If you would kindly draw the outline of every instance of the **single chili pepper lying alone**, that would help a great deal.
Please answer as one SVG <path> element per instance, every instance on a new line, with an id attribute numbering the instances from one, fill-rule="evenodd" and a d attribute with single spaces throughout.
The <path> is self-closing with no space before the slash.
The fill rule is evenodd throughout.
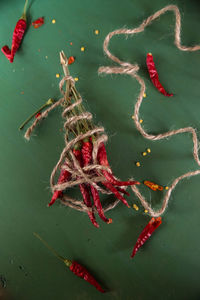
<path id="1" fill-rule="evenodd" d="M 155 191 L 159 190 L 160 191 L 164 190 L 163 189 L 163 187 L 153 182 L 145 180 L 144 183 L 146 186 Z"/>
<path id="2" fill-rule="evenodd" d="M 35 29 L 38 28 L 44 24 L 44 17 L 41 17 L 36 20 L 32 22 L 32 25 Z"/>
<path id="3" fill-rule="evenodd" d="M 12 44 L 11 51 L 7 45 L 3 46 L 1 50 L 11 63 L 13 62 L 15 54 L 20 46 L 22 40 L 27 26 L 26 15 L 26 9 L 28 2 L 28 0 L 26 0 L 25 3 L 24 7 L 24 11 L 21 17 L 16 24 L 13 34 Z"/>
<path id="4" fill-rule="evenodd" d="M 167 96 L 170 97 L 174 95 L 172 93 L 170 94 L 166 92 L 166 91 L 160 82 L 159 79 L 158 73 L 155 66 L 153 59 L 153 55 L 150 53 L 147 54 L 146 62 L 150 77 L 152 82 L 159 92 L 163 94 L 165 96 Z"/>
<path id="5" fill-rule="evenodd" d="M 161 225 L 162 221 L 161 217 L 157 217 L 159 218 L 152 218 L 150 221 L 143 230 L 140 235 L 133 249 L 131 256 L 131 258 L 133 258 L 139 249 L 150 237 L 155 230 Z"/>
<path id="6" fill-rule="evenodd" d="M 89 272 L 85 267 L 81 265 L 77 262 L 66 259 L 58 254 L 55 250 L 48 245 L 47 242 L 42 239 L 37 233 L 32 233 L 53 253 L 53 254 L 62 261 L 63 261 L 66 266 L 77 276 L 83 279 L 88 282 L 96 288 L 96 289 L 102 293 L 105 293 L 105 290 L 103 290 L 99 283 L 96 280 Z"/>

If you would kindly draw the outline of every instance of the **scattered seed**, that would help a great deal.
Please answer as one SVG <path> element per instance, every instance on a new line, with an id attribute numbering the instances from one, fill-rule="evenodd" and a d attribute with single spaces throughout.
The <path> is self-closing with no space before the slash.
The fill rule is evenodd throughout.
<path id="1" fill-rule="evenodd" d="M 139 207 L 135 204 L 133 204 L 133 208 L 137 211 L 139 210 Z"/>
<path id="2" fill-rule="evenodd" d="M 145 92 L 143 96 L 145 99 L 147 95 L 146 94 Z"/>
<path id="3" fill-rule="evenodd" d="M 147 152 L 143 152 L 142 155 L 145 156 L 147 155 Z"/>
<path id="4" fill-rule="evenodd" d="M 54 19 L 52 19 L 52 24 L 55 24 L 56 22 L 56 20 Z"/>
<path id="5" fill-rule="evenodd" d="M 56 78 L 59 78 L 60 76 L 60 74 L 58 72 L 56 75 Z"/>
<path id="6" fill-rule="evenodd" d="M 135 116 L 133 114 L 131 118 L 134 120 L 135 118 Z"/>
<path id="7" fill-rule="evenodd" d="M 48 56 L 45 56 L 46 59 L 48 59 Z"/>
<path id="8" fill-rule="evenodd" d="M 143 123 L 143 120 L 141 118 L 139 122 L 142 123 Z"/>
<path id="9" fill-rule="evenodd" d="M 149 148 L 147 148 L 147 152 L 150 153 L 151 153 L 151 149 Z"/>
<path id="10" fill-rule="evenodd" d="M 74 80 L 77 81 L 80 79 L 77 77 L 75 77 Z"/>
<path id="11" fill-rule="evenodd" d="M 94 32 L 96 36 L 97 35 L 99 34 L 99 30 L 95 30 Z"/>
<path id="12" fill-rule="evenodd" d="M 140 167 L 140 162 L 136 162 L 136 166 L 139 167 Z"/>
<path id="13" fill-rule="evenodd" d="M 71 43 L 70 41 L 70 45 L 73 45 L 72 41 Z"/>
<path id="14" fill-rule="evenodd" d="M 170 188 L 167 186 L 164 188 L 167 190 Z"/>
<path id="15" fill-rule="evenodd" d="M 82 53 L 83 52 L 85 51 L 85 47 L 82 46 L 81 49 Z"/>
<path id="16" fill-rule="evenodd" d="M 148 213 L 148 210 L 146 209 L 145 208 L 144 213 Z"/>

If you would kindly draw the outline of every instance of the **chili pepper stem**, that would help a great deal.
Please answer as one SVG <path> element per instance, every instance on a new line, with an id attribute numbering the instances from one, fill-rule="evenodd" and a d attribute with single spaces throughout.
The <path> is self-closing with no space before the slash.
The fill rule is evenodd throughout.
<path id="1" fill-rule="evenodd" d="M 27 20 L 26 19 L 26 13 L 28 2 L 28 0 L 25 0 L 25 3 L 23 13 L 21 17 L 21 19 Z"/>
<path id="2" fill-rule="evenodd" d="M 30 116 L 20 125 L 19 130 L 22 130 L 25 125 L 38 113 L 43 109 L 48 106 L 52 104 L 53 103 L 53 99 L 50 99 L 44 104 L 36 111 Z"/>
<path id="3" fill-rule="evenodd" d="M 34 232 L 33 231 L 33 235 L 39 239 L 54 255 L 55 256 L 59 259 L 66 264 L 68 263 L 70 267 L 70 260 L 68 260 L 58 254 L 47 242 L 42 239 L 40 235 Z"/>

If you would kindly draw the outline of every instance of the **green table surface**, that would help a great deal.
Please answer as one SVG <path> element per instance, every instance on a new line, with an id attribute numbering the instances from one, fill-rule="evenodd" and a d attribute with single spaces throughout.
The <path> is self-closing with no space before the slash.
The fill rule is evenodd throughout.
<path id="1" fill-rule="evenodd" d="M 59 99 L 60 95 L 58 84 L 63 75 L 59 60 L 59 51 L 64 50 L 67 55 L 75 55 L 76 61 L 70 68 L 71 74 L 79 79 L 76 85 L 84 100 L 87 109 L 93 113 L 95 123 L 104 126 L 109 137 L 107 148 L 109 160 L 115 174 L 122 179 L 133 177 L 141 181 L 148 179 L 165 186 L 170 184 L 175 177 L 198 167 L 192 156 L 192 142 L 190 134 L 184 134 L 162 141 L 151 142 L 144 139 L 136 129 L 131 118 L 139 87 L 138 83 L 128 76 L 98 76 L 98 66 L 114 64 L 104 56 L 102 47 L 105 36 L 111 31 L 124 26 L 133 28 L 139 25 L 149 15 L 168 4 L 178 4 L 183 18 L 182 39 L 184 45 L 192 45 L 200 43 L 199 26 L 199 15 L 200 3 L 196 0 L 153 0 L 98 0 L 38 1 L 29 2 L 28 13 L 28 23 L 44 15 L 45 23 L 39 30 L 29 26 L 21 48 L 11 65 L 2 53 L 0 59 L 0 145 L 1 149 L 0 164 L 1 171 L 0 186 L 0 275 L 6 278 L 7 288 L 16 300 L 113 299 L 139 299 L 143 300 L 156 299 L 199 299 L 200 295 L 199 277 L 200 273 L 200 248 L 199 229 L 200 221 L 199 176 L 181 182 L 173 193 L 161 227 L 131 261 L 130 256 L 134 244 L 142 229 L 150 219 L 132 192 L 129 198 L 130 209 L 121 204 L 106 214 L 114 220 L 110 225 L 100 223 L 100 229 L 93 228 L 86 214 L 64 207 L 58 202 L 51 208 L 46 207 L 52 195 L 49 186 L 49 177 L 64 145 L 62 126 L 61 109 L 56 110 L 37 128 L 31 142 L 26 142 L 18 128 L 21 122 L 49 98 Z M 200 130 L 199 112 L 200 108 L 199 97 L 200 53 L 181 52 L 174 46 L 174 15 L 169 11 L 145 30 L 146 31 L 132 38 L 116 37 L 111 41 L 111 51 L 122 59 L 133 63 L 137 62 L 141 67 L 139 74 L 144 78 L 147 88 L 147 95 L 141 108 L 141 117 L 145 128 L 148 132 L 157 133 L 190 125 Z M 107 294 L 102 295 L 86 282 L 76 277 L 33 236 L 33 232 L 37 232 L 62 255 L 70 259 L 76 259 L 88 267 L 107 290 Z M 0 0 L 0 33 L 1 47 L 5 44 L 11 45 L 12 33 L 16 22 L 22 11 L 24 1 L 13 1 Z M 167 98 L 157 92 L 150 81 L 146 70 L 145 59 L 148 52 L 153 52 L 161 80 L 167 89 L 176 95 L 171 98 Z M 142 186 L 142 191 L 154 207 L 160 207 L 164 192 L 153 192 Z M 148 147 L 153 151 L 146 157 L 142 157 L 141 153 Z M 81 198 L 77 189 L 71 189 L 69 195 Z M 131 207 L 134 203 L 139 207 L 138 212 Z M 135 166 L 135 161 L 140 161 L 141 168 Z M 99 29 L 99 35 L 94 34 L 95 29 Z M 85 46 L 85 52 L 80 51 L 81 46 Z M 56 78 L 56 73 L 61 74 L 60 78 Z M 52 19 L 57 21 L 52 25 Z"/>

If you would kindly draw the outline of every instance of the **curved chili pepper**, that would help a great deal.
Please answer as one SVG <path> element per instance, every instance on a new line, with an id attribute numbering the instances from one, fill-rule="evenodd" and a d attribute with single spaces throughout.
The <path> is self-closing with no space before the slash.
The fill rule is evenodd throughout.
<path id="1" fill-rule="evenodd" d="M 44 17 L 41 17 L 36 20 L 32 22 L 32 25 L 35 29 L 38 28 L 44 24 Z"/>
<path id="2" fill-rule="evenodd" d="M 98 191 L 97 190 L 94 186 L 90 185 L 90 188 L 94 203 L 95 206 L 97 210 L 99 217 L 105 222 L 109 224 L 112 222 L 112 219 L 109 218 L 109 219 L 105 217 L 101 203 Z M 83 162 L 84 167 L 85 166 L 89 165 L 92 161 L 92 153 L 93 147 L 92 143 L 89 139 L 85 139 L 84 141 L 83 139 L 83 145 L 81 150 Z"/>
<path id="3" fill-rule="evenodd" d="M 28 1 L 29 0 L 26 0 L 25 3 L 24 7 L 24 11 L 21 18 L 20 18 L 16 24 L 13 34 L 12 44 L 11 51 L 7 45 L 3 47 L 1 49 L 4 54 L 9 60 L 12 63 L 14 59 L 15 54 L 20 46 L 21 42 L 25 32 L 27 24 L 26 17 L 26 9 Z"/>
<path id="4" fill-rule="evenodd" d="M 141 184 L 137 181 L 120 181 L 115 179 L 112 173 L 109 172 L 105 170 L 102 170 L 103 175 L 104 175 L 108 182 L 109 182 L 113 185 L 120 186 L 128 186 L 130 185 Z M 97 158 L 99 162 L 99 164 L 105 166 L 110 167 L 108 162 L 107 155 L 104 143 L 102 142 L 99 147 L 98 151 Z"/>
<path id="5" fill-rule="evenodd" d="M 70 270 L 77 276 L 84 279 L 84 280 L 88 282 L 92 285 L 99 291 L 102 293 L 105 293 L 105 290 L 103 290 L 99 283 L 96 280 L 88 271 L 88 270 L 77 262 L 76 261 L 72 261 L 71 264 L 67 262 L 68 265 Z"/>
<path id="6" fill-rule="evenodd" d="M 94 202 L 94 204 L 97 210 L 99 216 L 102 220 L 108 224 L 112 223 L 112 219 L 110 217 L 109 219 L 105 217 L 101 203 L 98 191 L 97 190 L 94 186 L 90 185 L 90 188 Z"/>
<path id="7" fill-rule="evenodd" d="M 152 218 L 150 221 L 143 230 L 138 238 L 131 255 L 131 258 L 133 258 L 139 249 L 150 237 L 155 230 L 161 225 L 162 221 L 161 217 L 157 217 L 159 218 Z"/>
<path id="8" fill-rule="evenodd" d="M 87 186 L 84 184 L 80 184 L 79 187 L 82 194 L 85 205 L 89 208 L 92 208 L 92 203 L 90 197 L 89 190 L 88 186 Z M 87 212 L 90 219 L 92 223 L 95 227 L 99 228 L 99 224 L 97 222 L 93 211 L 89 211 Z"/>
<path id="9" fill-rule="evenodd" d="M 106 181 L 107 182 L 103 181 L 102 184 L 115 195 L 117 199 L 121 200 L 129 209 L 130 207 L 127 201 L 126 200 L 118 191 L 110 182 Z"/>
<path id="10" fill-rule="evenodd" d="M 153 59 L 153 55 L 150 53 L 147 54 L 146 62 L 150 77 L 152 82 L 159 92 L 163 94 L 165 96 L 167 96 L 170 97 L 174 95 L 172 93 L 170 94 L 166 92 L 166 91 L 160 82 L 159 79 L 158 73 L 155 66 Z"/>
<path id="11" fill-rule="evenodd" d="M 155 191 L 159 190 L 160 191 L 164 190 L 163 189 L 163 187 L 153 182 L 145 180 L 144 183 L 146 186 Z"/>
<path id="12" fill-rule="evenodd" d="M 80 184 L 79 186 L 81 193 L 83 197 L 83 200 L 85 204 L 88 208 L 92 208 L 92 203 L 90 197 L 89 190 L 88 186 L 84 184 Z M 79 149 L 75 149 L 74 148 L 73 153 L 78 161 L 81 167 L 82 165 L 83 167 L 84 162 L 88 161 L 87 157 L 83 158 L 82 153 L 83 146 L 81 144 L 81 150 Z M 91 211 L 87 211 L 87 213 L 93 225 L 98 228 L 99 226 L 99 225 L 96 221 L 96 219 L 93 210 Z"/>
<path id="13" fill-rule="evenodd" d="M 71 175 L 71 173 L 64 169 L 62 169 L 59 177 L 58 182 L 60 184 L 66 182 L 70 179 Z M 63 194 L 61 190 L 57 190 L 55 191 L 54 192 L 52 198 L 49 204 L 48 205 L 49 207 L 53 205 L 57 199 L 61 197 Z"/>

